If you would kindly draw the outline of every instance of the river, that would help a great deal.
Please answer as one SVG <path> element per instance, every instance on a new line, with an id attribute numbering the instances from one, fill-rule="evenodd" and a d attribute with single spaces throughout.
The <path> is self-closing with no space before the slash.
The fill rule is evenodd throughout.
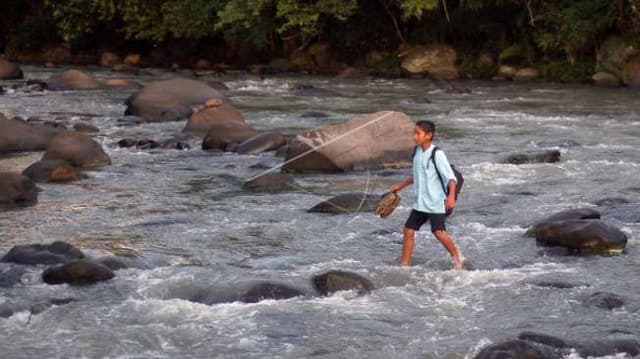
<path id="1" fill-rule="evenodd" d="M 466 178 L 456 211 L 446 226 L 474 270 L 453 272 L 446 250 L 426 231 L 418 232 L 412 267 L 398 267 L 403 225 L 412 205 L 412 189 L 401 192 L 402 204 L 385 220 L 368 213 L 329 215 L 305 212 L 308 208 L 334 195 L 347 192 L 381 193 L 410 173 L 410 169 L 333 174 L 297 175 L 295 187 L 279 193 L 250 193 L 241 188 L 241 181 L 283 161 L 272 153 L 255 156 L 204 152 L 194 140 L 189 150 L 145 150 L 117 147 L 120 138 L 161 138 L 180 132 L 185 122 L 123 125 L 124 101 L 132 91 L 117 90 L 46 92 L 9 91 L 0 97 L 0 109 L 5 115 L 89 123 L 101 129 L 96 138 L 112 158 L 113 165 L 88 173 L 88 178 L 68 184 L 42 184 L 37 206 L 0 213 L 0 253 L 6 253 L 13 245 L 67 241 L 93 256 L 124 252 L 146 263 L 143 267 L 118 270 L 113 280 L 88 287 L 50 286 L 40 280 L 41 267 L 30 267 L 17 285 L 0 290 L 0 306 L 16 307 L 53 298 L 74 298 L 72 303 L 52 306 L 36 315 L 22 309 L 0 318 L 0 346 L 3 358 L 394 358 L 472 358 L 483 346 L 515 337 L 521 331 L 533 331 L 581 341 L 609 338 L 640 339 L 640 219 L 606 217 L 629 237 L 626 252 L 611 256 L 564 256 L 537 246 L 534 239 L 522 237 L 529 225 L 546 216 L 568 208 L 591 207 L 602 198 L 621 197 L 633 203 L 640 202 L 640 97 L 637 91 L 565 85 L 470 82 L 458 83 L 472 92 L 452 94 L 428 81 L 407 79 L 339 79 L 323 77 L 269 77 L 261 79 L 226 76 L 214 78 L 229 87 L 226 96 L 254 128 L 262 130 L 280 130 L 288 134 L 350 119 L 355 114 L 389 110 L 403 111 L 415 120 L 430 119 L 437 124 L 437 143 Z M 328 297 L 304 297 L 247 304 L 237 302 L 206 305 L 183 299 L 206 288 L 229 288 L 248 281 L 270 280 L 311 291 L 310 277 L 331 269 L 347 270 L 368 277 L 378 289 L 363 297 L 347 290 Z M 563 155 L 559 163 L 514 165 L 499 162 L 506 153 L 558 147 Z M 624 306 L 613 311 L 583 305 L 583 300 L 595 292 L 612 292 L 626 298 Z M 344 95 L 328 97 L 296 96 L 291 88 L 300 81 Z M 23 67 L 27 79 L 44 79 L 57 70 Z M 133 79 L 146 82 L 168 75 L 156 71 Z M 101 76 L 117 76 L 99 69 L 85 69 Z M 551 282 L 568 283 L 565 287 L 540 285 Z"/>

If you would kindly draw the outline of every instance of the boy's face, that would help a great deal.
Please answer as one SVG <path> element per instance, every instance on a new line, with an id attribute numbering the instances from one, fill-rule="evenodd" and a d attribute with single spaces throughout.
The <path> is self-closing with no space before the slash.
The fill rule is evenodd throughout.
<path id="1" fill-rule="evenodd" d="M 428 143 L 432 140 L 433 134 L 430 132 L 426 132 L 421 128 L 419 126 L 415 126 L 414 133 L 414 140 L 417 146 L 418 145 L 422 145 Z"/>

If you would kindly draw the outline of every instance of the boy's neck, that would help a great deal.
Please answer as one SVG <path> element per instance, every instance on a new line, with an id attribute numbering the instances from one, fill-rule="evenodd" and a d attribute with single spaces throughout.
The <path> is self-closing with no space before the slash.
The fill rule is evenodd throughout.
<path id="1" fill-rule="evenodd" d="M 424 150 L 428 149 L 431 146 L 432 142 L 433 141 L 427 141 L 429 142 L 424 142 L 426 143 L 421 144 L 421 148 Z"/>

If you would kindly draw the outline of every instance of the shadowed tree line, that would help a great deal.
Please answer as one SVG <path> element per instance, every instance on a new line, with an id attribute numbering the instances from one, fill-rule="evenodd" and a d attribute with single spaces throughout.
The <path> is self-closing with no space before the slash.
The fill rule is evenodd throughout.
<path id="1" fill-rule="evenodd" d="M 278 57 L 288 57 L 297 49 L 304 49 L 317 42 L 328 43 L 333 56 L 350 65 L 360 65 L 373 51 L 396 55 L 415 44 L 447 44 L 457 48 L 459 66 L 479 73 L 476 60 L 481 53 L 491 54 L 498 62 L 516 62 L 521 65 L 544 64 L 545 70 L 569 77 L 593 72 L 602 60 L 603 44 L 614 34 L 626 45 L 640 48 L 640 0 L 292 0 L 70 0 L 66 1 L 42 0 L 5 0 L 0 17 L 0 49 L 9 56 L 36 51 L 63 44 L 73 52 L 101 49 L 114 49 L 145 54 L 159 47 L 168 49 L 169 57 L 205 56 L 213 61 L 237 65 L 268 61 Z"/>

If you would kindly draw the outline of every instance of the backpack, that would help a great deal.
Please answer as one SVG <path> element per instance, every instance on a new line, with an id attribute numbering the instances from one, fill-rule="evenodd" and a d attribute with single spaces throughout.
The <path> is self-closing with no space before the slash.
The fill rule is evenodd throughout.
<path id="1" fill-rule="evenodd" d="M 454 165 L 451 165 L 451 168 L 456 178 L 455 198 L 457 202 L 459 192 L 460 194 L 464 181 L 464 179 L 462 175 L 456 168 Z M 448 195 L 448 188 L 445 184 L 441 174 L 439 170 L 435 161 L 435 152 L 441 149 L 439 147 L 435 146 L 431 154 L 430 159 L 433 163 L 437 174 L 440 179 L 440 182 L 445 195 Z M 452 215 L 453 209 L 446 209 L 445 215 L 447 216 Z"/>

